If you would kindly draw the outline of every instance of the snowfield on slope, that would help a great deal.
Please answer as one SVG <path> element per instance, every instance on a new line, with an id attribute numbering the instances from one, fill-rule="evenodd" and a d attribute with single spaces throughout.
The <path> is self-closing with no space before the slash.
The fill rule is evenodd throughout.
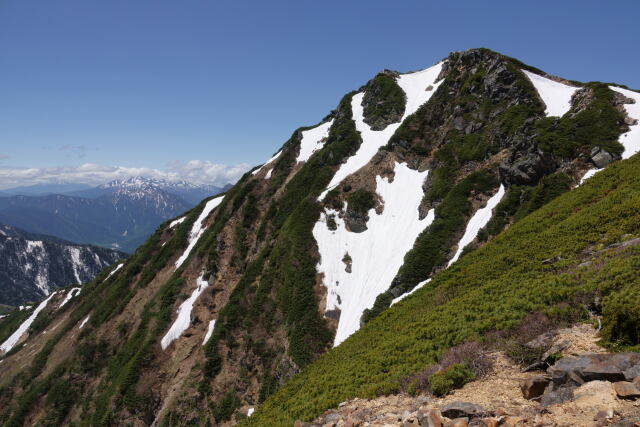
<path id="1" fill-rule="evenodd" d="M 79 294 L 82 288 L 76 287 L 68 291 L 68 292 L 61 304 L 58 307 L 59 310 L 61 308 L 68 303 L 71 299 Z"/>
<path id="2" fill-rule="evenodd" d="M 177 225 L 181 224 L 186 218 L 186 216 L 182 216 L 184 217 L 181 217 L 172 221 L 169 225 L 169 228 L 173 228 Z"/>
<path id="3" fill-rule="evenodd" d="M 381 131 L 374 131 L 363 121 L 364 115 L 362 103 L 364 95 L 363 91 L 354 95 L 351 102 L 353 117 L 357 131 L 361 133 L 362 142 L 357 152 L 341 165 L 323 193 L 319 196 L 318 200 L 323 200 L 327 193 L 350 175 L 369 163 L 380 147 L 386 145 L 390 138 L 405 119 L 430 99 L 442 82 L 435 82 L 442 68 L 442 62 L 427 69 L 413 73 L 401 74 L 396 81 L 406 94 L 407 99 L 404 114 L 400 122 L 391 124 Z M 427 86 L 432 86 L 432 90 L 426 90 Z"/>
<path id="4" fill-rule="evenodd" d="M 621 135 L 618 140 L 624 148 L 622 155 L 622 159 L 627 159 L 633 155 L 640 151 L 640 93 L 635 92 L 630 90 L 614 86 L 609 86 L 610 89 L 636 101 L 634 104 L 623 104 L 627 114 L 630 118 L 638 120 L 638 123 L 629 127 L 629 131 Z M 603 169 L 594 168 L 587 171 L 583 176 L 579 184 L 580 185 L 585 181 L 590 178 Z"/>
<path id="5" fill-rule="evenodd" d="M 329 130 L 333 123 L 333 119 L 308 130 L 302 131 L 302 136 L 299 153 L 296 162 L 306 162 L 311 156 L 315 152 L 323 147 L 325 140 L 328 136 Z"/>
<path id="6" fill-rule="evenodd" d="M 447 267 L 451 266 L 455 262 L 456 262 L 464 249 L 467 245 L 474 241 L 479 231 L 488 223 L 492 216 L 493 210 L 502 199 L 505 193 L 505 187 L 501 184 L 497 193 L 490 198 L 485 207 L 478 209 L 470 219 L 467 225 L 463 236 L 458 243 L 458 246 L 455 254 L 448 263 Z"/>
<path id="7" fill-rule="evenodd" d="M 191 322 L 191 314 L 193 305 L 197 299 L 209 285 L 207 281 L 203 279 L 203 274 L 196 281 L 197 286 L 192 293 L 179 307 L 177 311 L 177 317 L 161 341 L 161 348 L 164 350 L 188 328 Z"/>
<path id="8" fill-rule="evenodd" d="M 202 226 L 202 223 L 207 217 L 223 200 L 224 196 L 220 196 L 210 200 L 206 203 L 202 211 L 194 223 L 188 237 L 188 245 L 184 252 L 178 259 L 175 264 L 175 268 L 179 268 L 188 257 L 190 253 L 204 232 L 206 228 Z"/>
<path id="9" fill-rule="evenodd" d="M 314 226 L 313 234 L 318 244 L 320 259 L 317 270 L 324 275 L 323 282 L 327 289 L 327 311 L 339 309 L 341 313 L 334 343 L 337 346 L 360 327 L 360 319 L 364 309 L 372 307 L 377 295 L 387 290 L 403 262 L 404 256 L 412 247 L 417 237 L 434 219 L 434 213 L 431 209 L 427 216 L 420 221 L 418 209 L 423 196 L 422 186 L 429 172 L 421 172 L 410 169 L 406 164 L 395 163 L 395 175 L 391 183 L 387 178 L 376 177 L 377 191 L 384 203 L 384 211 L 379 216 L 374 209 L 369 211 L 368 229 L 361 233 L 348 232 L 343 220 L 337 216 L 336 211 L 326 210 Z M 333 232 L 327 228 L 326 217 L 333 214 L 338 228 Z M 352 261 L 352 273 L 345 272 L 345 263 L 341 260 L 348 253 Z"/>
<path id="10" fill-rule="evenodd" d="M 212 335 L 212 334 L 214 330 L 216 320 L 214 319 L 209 322 L 207 330 L 205 335 L 203 341 L 202 345 L 205 345 Z"/>
<path id="11" fill-rule="evenodd" d="M 268 165 L 276 159 L 282 152 L 282 150 L 280 150 L 268 160 L 259 168 L 253 171 L 252 174 L 254 176 L 260 172 L 264 167 Z"/>
<path id="12" fill-rule="evenodd" d="M 624 147 L 624 151 L 622 155 L 622 159 L 627 159 L 639 151 L 640 151 L 640 125 L 638 123 L 629 127 L 629 131 L 620 136 L 619 141 Z M 635 100 L 635 104 L 624 104 L 624 107 L 629 117 L 638 120 L 640 124 L 640 93 L 614 86 L 610 86 L 611 89 L 629 98 Z"/>
<path id="13" fill-rule="evenodd" d="M 28 329 L 35 320 L 39 313 L 46 307 L 48 303 L 55 294 L 56 296 L 56 292 L 53 292 L 49 297 L 41 302 L 32 313 L 18 328 L 12 335 L 8 337 L 2 345 L 0 345 L 0 351 L 9 352 L 16 344 L 22 336 Z"/>
<path id="14" fill-rule="evenodd" d="M 567 85 L 525 70 L 520 70 L 527 76 L 534 86 L 540 96 L 546 107 L 545 112 L 547 116 L 555 116 L 562 117 L 571 107 L 571 99 L 573 95 L 579 88 Z"/>
<path id="15" fill-rule="evenodd" d="M 389 305 L 391 306 L 402 300 L 415 292 L 431 281 L 431 278 L 417 284 L 413 289 L 408 292 L 407 292 L 392 300 L 391 304 Z"/>

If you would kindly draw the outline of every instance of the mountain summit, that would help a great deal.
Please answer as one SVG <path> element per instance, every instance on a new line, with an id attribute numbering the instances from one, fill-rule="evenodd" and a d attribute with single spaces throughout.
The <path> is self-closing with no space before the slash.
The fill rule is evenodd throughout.
<path id="1" fill-rule="evenodd" d="M 7 409 L 0 417 L 7 424 L 84 422 L 94 424 L 182 425 L 244 422 L 255 425 L 290 425 L 297 419 L 311 420 L 347 398 L 370 397 L 399 390 L 400 382 L 436 363 L 446 350 L 473 339 L 507 335 L 537 312 L 571 321 L 578 315 L 566 307 L 597 305 L 604 314 L 603 340 L 634 345 L 633 333 L 619 314 L 627 300 L 639 301 L 626 283 L 638 282 L 636 254 L 623 251 L 597 252 L 638 236 L 638 157 L 630 158 L 640 147 L 640 94 L 620 86 L 596 82 L 582 83 L 559 78 L 485 48 L 453 53 L 427 69 L 409 73 L 385 70 L 339 101 L 337 108 L 315 125 L 298 128 L 270 160 L 248 173 L 225 194 L 207 198 L 185 215 L 167 221 L 117 270 L 105 271 L 62 308 L 58 303 L 63 295 L 52 295 L 39 314 L 40 327 L 26 330 L 0 363 L 0 403 Z M 0 322 L 0 341 L 9 339 L 21 322 L 17 313 Z M 616 268 L 598 270 L 606 256 Z M 56 331 L 49 335 L 39 332 L 45 327 Z"/>

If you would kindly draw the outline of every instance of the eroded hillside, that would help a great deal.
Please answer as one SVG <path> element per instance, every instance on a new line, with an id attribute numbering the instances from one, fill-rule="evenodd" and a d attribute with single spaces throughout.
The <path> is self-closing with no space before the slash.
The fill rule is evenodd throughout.
<path id="1" fill-rule="evenodd" d="M 247 174 L 225 194 L 202 202 L 185 216 L 166 223 L 116 271 L 102 273 L 64 306 L 49 303 L 38 316 L 39 328 L 31 328 L 0 361 L 0 405 L 6 409 L 0 417 L 7 425 L 68 423 L 152 425 L 221 424 L 239 421 L 281 388 L 252 419 L 259 425 L 286 424 L 298 418 L 311 419 L 348 397 L 372 393 L 435 360 L 442 349 L 492 328 L 507 328 L 516 324 L 526 311 L 570 299 L 573 282 L 537 285 L 538 276 L 572 265 L 566 254 L 588 249 L 589 245 L 615 242 L 619 232 L 636 234 L 628 203 L 638 203 L 632 187 L 636 175 L 616 163 L 564 198 L 566 206 L 540 208 L 578 184 L 586 172 L 632 154 L 638 148 L 636 92 L 598 83 L 581 84 L 552 77 L 514 60 L 482 48 L 453 54 L 430 68 L 412 73 L 382 72 L 359 90 L 345 95 L 336 109 L 315 126 L 298 129 L 269 162 Z M 582 211 L 571 240 L 557 218 L 568 218 L 575 209 Z M 15 313 L 0 322 L 0 340 L 4 340 L 19 321 Z M 513 277 L 510 267 L 524 272 L 518 288 L 506 287 L 500 280 Z M 601 215 L 602 203 L 608 203 L 607 215 L 582 228 L 588 211 Z M 457 278 L 473 259 L 478 264 L 461 286 Z M 556 242 L 537 254 L 526 251 L 540 246 L 539 236 Z M 391 310 L 383 310 L 419 287 L 423 288 Z M 542 257 L 562 257 L 550 266 L 540 263 Z M 480 312 L 460 310 L 459 299 Z M 604 179 L 622 173 L 626 181 Z"/>

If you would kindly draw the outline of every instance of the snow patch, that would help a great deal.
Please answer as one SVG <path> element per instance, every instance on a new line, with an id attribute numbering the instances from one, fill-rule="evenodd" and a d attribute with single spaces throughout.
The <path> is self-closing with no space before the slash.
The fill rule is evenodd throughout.
<path id="1" fill-rule="evenodd" d="M 204 232 L 206 228 L 202 226 L 202 222 L 205 220 L 212 210 L 220 204 L 224 198 L 224 196 L 219 196 L 207 202 L 199 216 L 194 223 L 190 232 L 188 239 L 188 245 L 184 252 L 178 259 L 175 264 L 175 268 L 179 268 L 188 257 L 190 253 Z"/>
<path id="2" fill-rule="evenodd" d="M 330 190 L 336 186 L 347 177 L 369 163 L 380 147 L 386 145 L 390 138 L 405 119 L 416 111 L 422 105 L 427 102 L 442 82 L 435 83 L 442 67 L 442 62 L 431 67 L 418 72 L 400 75 L 397 80 L 398 85 L 402 88 L 407 97 L 404 115 L 399 123 L 390 124 L 382 131 L 373 131 L 363 120 L 364 116 L 362 102 L 364 94 L 363 92 L 354 95 L 351 102 L 353 117 L 357 131 L 361 133 L 362 142 L 357 152 L 339 167 L 329 184 L 318 200 L 322 200 Z M 428 86 L 432 86 L 432 90 L 426 90 Z"/>
<path id="3" fill-rule="evenodd" d="M 497 193 L 488 200 L 487 204 L 484 208 L 478 209 L 468 222 L 463 236 L 458 243 L 458 247 L 456 253 L 449 262 L 447 266 L 448 267 L 458 260 L 459 257 L 462 253 L 463 249 L 475 239 L 478 233 L 489 221 L 491 219 L 493 210 L 501 200 L 505 193 L 504 185 L 501 184 Z"/>
<path id="4" fill-rule="evenodd" d="M 621 135 L 618 141 L 623 145 L 624 151 L 622 154 L 622 159 L 627 159 L 639 151 L 640 151 L 640 124 L 635 124 L 629 127 L 629 131 Z M 623 104 L 628 116 L 639 121 L 640 122 L 640 93 L 614 86 L 608 86 L 613 90 L 627 97 L 635 100 L 635 104 Z"/>
<path id="5" fill-rule="evenodd" d="M 175 226 L 180 224 L 185 221 L 186 217 L 187 216 L 182 216 L 184 217 L 181 217 L 172 221 L 169 225 L 169 228 L 174 228 Z"/>
<path id="6" fill-rule="evenodd" d="M 161 348 L 164 350 L 188 328 L 191 322 L 191 313 L 194 303 L 204 290 L 209 285 L 207 281 L 203 279 L 203 274 L 197 280 L 197 286 L 190 296 L 180 306 L 177 311 L 177 317 L 176 319 L 161 341 Z"/>
<path id="7" fill-rule="evenodd" d="M 69 254 L 72 263 L 72 267 L 75 279 L 77 284 L 81 284 L 81 281 L 78 270 L 82 265 L 80 258 L 80 248 L 76 247 L 66 247 L 67 251 Z"/>
<path id="8" fill-rule="evenodd" d="M 103 282 L 103 283 L 105 282 L 118 271 L 123 267 L 124 263 L 120 263 L 110 272 Z"/>
<path id="9" fill-rule="evenodd" d="M 66 295 L 65 299 L 62 302 L 58 307 L 58 309 L 62 308 L 64 305 L 68 303 L 71 299 L 79 294 L 81 290 L 81 288 L 77 287 L 76 288 L 72 288 Z"/>
<path id="10" fill-rule="evenodd" d="M 209 322 L 207 330 L 205 335 L 203 341 L 202 345 L 205 345 L 212 335 L 212 333 L 213 333 L 216 320 L 214 319 Z"/>
<path id="11" fill-rule="evenodd" d="M 88 321 L 90 317 L 90 315 L 89 315 L 80 323 L 79 328 L 80 329 L 82 329 Z"/>
<path id="12" fill-rule="evenodd" d="M 581 179 L 578 185 L 578 186 L 582 185 L 585 181 L 593 176 L 602 170 L 601 168 L 592 168 L 594 169 L 587 170 Z"/>
<path id="13" fill-rule="evenodd" d="M 311 156 L 315 152 L 323 147 L 325 140 L 328 136 L 330 127 L 332 126 L 334 120 L 332 119 L 313 128 L 302 132 L 302 136 L 299 153 L 296 159 L 296 162 L 306 162 Z"/>
<path id="14" fill-rule="evenodd" d="M 255 409 L 252 407 L 248 409 L 247 413 L 247 417 L 251 417 L 254 412 Z"/>
<path id="15" fill-rule="evenodd" d="M 6 339 L 2 345 L 0 345 L 0 351 L 8 352 L 12 349 L 22 336 L 28 329 L 34 321 L 40 312 L 46 307 L 48 303 L 51 299 L 57 293 L 53 292 L 48 298 L 44 300 L 40 303 L 29 317 L 23 322 L 13 334 Z"/>
<path id="16" fill-rule="evenodd" d="M 571 99 L 573 95 L 579 88 L 567 85 L 525 70 L 520 70 L 527 76 L 534 86 L 540 96 L 546 107 L 545 114 L 548 116 L 555 116 L 562 117 L 571 107 Z"/>
<path id="17" fill-rule="evenodd" d="M 273 168 L 271 168 L 265 175 L 264 179 L 266 180 L 270 179 L 273 171 Z"/>
<path id="18" fill-rule="evenodd" d="M 412 290 L 404 294 L 403 294 L 396 298 L 392 300 L 391 305 L 390 303 L 391 306 L 407 297 L 408 296 L 412 294 L 419 289 L 423 287 L 423 286 L 431 281 L 431 278 L 417 284 Z"/>
<path id="19" fill-rule="evenodd" d="M 342 219 L 338 217 L 336 211 L 326 210 L 314 227 L 313 234 L 319 246 L 320 260 L 316 270 L 324 275 L 323 282 L 327 289 L 327 311 L 341 310 L 334 345 L 338 345 L 359 328 L 361 315 L 366 308 L 372 307 L 377 295 L 387 290 L 392 280 L 403 263 L 404 255 L 412 248 L 416 237 L 434 220 L 434 211 L 430 210 L 426 218 L 420 220 L 418 209 L 423 196 L 422 186 L 429 172 L 421 172 L 411 169 L 405 164 L 396 163 L 393 183 L 386 178 L 376 177 L 377 191 L 384 201 L 384 210 L 379 216 L 374 209 L 369 211 L 368 229 L 361 233 L 348 232 Z M 333 214 L 338 228 L 333 232 L 327 228 L 326 217 Z M 348 252 L 352 260 L 351 273 L 347 273 L 342 258 Z"/>
<path id="20" fill-rule="evenodd" d="M 259 168 L 253 171 L 252 174 L 254 176 L 260 172 L 265 166 L 269 164 L 277 158 L 282 152 L 282 150 L 280 150 L 272 157 L 268 160 Z"/>

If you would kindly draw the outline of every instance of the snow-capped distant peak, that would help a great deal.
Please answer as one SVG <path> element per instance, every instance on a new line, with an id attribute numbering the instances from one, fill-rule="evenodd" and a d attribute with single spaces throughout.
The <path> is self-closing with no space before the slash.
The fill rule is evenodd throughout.
<path id="1" fill-rule="evenodd" d="M 115 180 L 99 186 L 99 188 L 108 189 L 120 188 L 129 189 L 133 188 L 138 189 L 152 188 L 161 189 L 181 189 L 185 190 L 194 189 L 207 189 L 213 186 L 207 185 L 197 185 L 184 180 L 170 181 L 162 179 L 157 179 L 140 176 L 135 176 L 124 179 Z"/>

